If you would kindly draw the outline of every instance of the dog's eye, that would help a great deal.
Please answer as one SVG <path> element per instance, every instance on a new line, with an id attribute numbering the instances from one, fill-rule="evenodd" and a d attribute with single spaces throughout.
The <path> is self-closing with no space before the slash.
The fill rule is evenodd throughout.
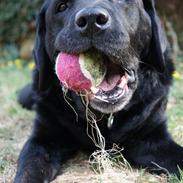
<path id="1" fill-rule="evenodd" d="M 57 7 L 57 12 L 61 12 L 65 11 L 68 7 L 68 1 L 63 1 L 65 2 L 61 2 Z"/>

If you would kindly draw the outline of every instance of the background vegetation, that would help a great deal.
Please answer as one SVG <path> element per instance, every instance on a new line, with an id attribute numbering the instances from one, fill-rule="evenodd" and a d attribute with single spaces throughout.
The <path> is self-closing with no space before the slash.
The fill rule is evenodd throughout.
<path id="1" fill-rule="evenodd" d="M 42 0 L 13 0 L 9 1 L 5 0 L 1 0 L 0 3 L 0 28 L 1 26 L 0 33 L 0 45 L 3 46 L 8 44 L 12 44 L 16 46 L 20 51 L 21 48 L 23 43 L 28 39 L 33 39 L 35 30 L 35 19 L 39 8 L 41 3 L 44 1 Z M 157 7 L 161 15 L 164 22 L 164 23 L 169 22 L 177 33 L 179 38 L 179 43 L 182 47 L 183 45 L 183 1 L 181 0 L 166 0 L 166 2 L 163 0 L 156 0 L 157 4 Z"/>

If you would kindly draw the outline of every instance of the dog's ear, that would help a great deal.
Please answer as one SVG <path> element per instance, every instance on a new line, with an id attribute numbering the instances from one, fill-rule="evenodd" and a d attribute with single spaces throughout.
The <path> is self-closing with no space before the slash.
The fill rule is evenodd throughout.
<path id="1" fill-rule="evenodd" d="M 166 36 L 163 29 L 162 28 L 160 20 L 158 16 L 155 8 L 155 4 L 154 0 L 143 0 L 144 8 L 145 10 L 148 14 L 151 20 L 152 36 L 151 43 L 149 51 L 150 63 L 151 64 L 155 67 L 158 72 L 163 73 L 165 69 L 165 59 L 164 54 L 167 48 L 168 43 L 167 42 Z"/>
<path id="2" fill-rule="evenodd" d="M 33 54 L 36 65 L 36 67 L 35 71 L 36 77 L 34 80 L 36 79 L 38 81 L 34 81 L 36 86 L 35 86 L 38 91 L 42 92 L 46 90 L 50 87 L 52 71 L 52 66 L 51 61 L 48 55 L 46 50 L 45 39 L 46 31 L 45 16 L 47 8 L 47 3 L 44 3 L 38 15 L 37 19 L 37 23 L 36 38 L 35 45 L 33 50 Z"/>

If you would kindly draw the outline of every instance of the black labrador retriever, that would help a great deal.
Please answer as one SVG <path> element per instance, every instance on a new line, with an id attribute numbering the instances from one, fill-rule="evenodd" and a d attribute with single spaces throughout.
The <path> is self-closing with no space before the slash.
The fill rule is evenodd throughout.
<path id="1" fill-rule="evenodd" d="M 36 63 L 36 67 L 33 76 L 33 84 L 24 89 L 21 102 L 26 105 L 30 105 L 34 104 L 37 115 L 34 123 L 34 127 L 31 136 L 24 146 L 18 161 L 18 168 L 14 183 L 38 183 L 49 182 L 54 179 L 59 172 L 62 164 L 67 160 L 75 155 L 77 151 L 93 152 L 97 149 L 92 141 L 88 136 L 86 132 L 87 122 L 85 114 L 86 109 L 82 102 L 81 97 L 72 91 L 68 91 L 67 95 L 71 98 L 70 103 L 78 115 L 78 121 L 76 121 L 76 116 L 72 109 L 65 100 L 61 85 L 55 73 L 55 57 L 59 52 L 63 52 L 73 54 L 78 54 L 88 51 L 98 51 L 104 56 L 111 65 L 108 69 L 107 77 L 110 78 L 111 69 L 122 77 L 125 73 L 129 79 L 125 90 L 116 86 L 108 92 L 101 90 L 97 97 L 91 98 L 89 102 L 90 109 L 99 119 L 103 114 L 103 118 L 98 123 L 99 128 L 106 141 L 106 149 L 110 149 L 114 143 L 124 148 L 123 155 L 134 167 L 139 167 L 146 168 L 150 171 L 162 172 L 159 168 L 166 169 L 169 173 L 173 173 L 179 175 L 178 166 L 183 169 L 183 148 L 176 144 L 172 139 L 167 130 L 167 120 L 165 112 L 167 103 L 167 98 L 172 79 L 172 73 L 174 70 L 169 45 L 156 12 L 154 0 L 50 0 L 45 0 L 38 17 L 36 42 L 34 50 L 34 58 Z M 108 120 L 111 113 L 113 113 L 113 122 L 109 125 Z"/>

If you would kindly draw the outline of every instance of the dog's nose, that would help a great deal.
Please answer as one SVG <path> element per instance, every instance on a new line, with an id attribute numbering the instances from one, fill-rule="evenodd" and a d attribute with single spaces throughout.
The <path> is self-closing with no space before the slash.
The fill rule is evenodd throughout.
<path id="1" fill-rule="evenodd" d="M 75 21 L 76 27 L 81 33 L 90 34 L 94 34 L 107 29 L 110 25 L 110 16 L 107 10 L 106 10 L 102 8 L 86 8 L 81 10 L 76 14 Z"/>

